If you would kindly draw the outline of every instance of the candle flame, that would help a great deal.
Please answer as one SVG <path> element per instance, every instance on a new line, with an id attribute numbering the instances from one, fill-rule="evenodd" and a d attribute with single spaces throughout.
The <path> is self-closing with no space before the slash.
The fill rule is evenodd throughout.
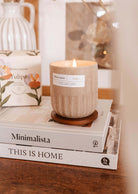
<path id="1" fill-rule="evenodd" d="M 77 63 L 75 59 L 73 61 L 73 65 L 71 66 L 76 67 L 77 67 Z"/>

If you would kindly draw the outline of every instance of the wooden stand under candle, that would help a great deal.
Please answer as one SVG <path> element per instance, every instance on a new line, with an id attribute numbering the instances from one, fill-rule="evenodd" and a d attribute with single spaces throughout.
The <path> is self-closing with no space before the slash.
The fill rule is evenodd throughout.
<path id="1" fill-rule="evenodd" d="M 98 68 L 96 62 L 88 61 L 84 61 L 78 60 L 77 62 L 69 61 L 61 61 L 50 64 L 50 74 L 51 96 L 51 103 L 54 111 L 59 115 L 63 117 L 70 118 L 81 118 L 86 117 L 92 114 L 95 110 L 97 105 L 98 99 Z"/>

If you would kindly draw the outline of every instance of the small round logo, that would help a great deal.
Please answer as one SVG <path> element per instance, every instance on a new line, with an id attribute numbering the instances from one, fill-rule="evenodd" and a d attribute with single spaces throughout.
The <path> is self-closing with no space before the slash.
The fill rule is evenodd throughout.
<path id="1" fill-rule="evenodd" d="M 93 142 L 93 147 L 98 147 L 98 142 L 99 141 L 95 140 Z"/>
<path id="2" fill-rule="evenodd" d="M 109 167 L 110 163 L 110 160 L 107 158 L 105 157 L 101 159 L 101 163 L 104 165 L 108 165 Z"/>

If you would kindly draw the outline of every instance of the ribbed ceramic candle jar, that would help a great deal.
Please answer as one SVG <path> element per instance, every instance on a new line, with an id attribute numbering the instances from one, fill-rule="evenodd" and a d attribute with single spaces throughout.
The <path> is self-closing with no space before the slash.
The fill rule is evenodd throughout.
<path id="1" fill-rule="evenodd" d="M 77 66 L 75 67 L 72 66 L 72 61 L 61 61 L 59 62 L 55 62 L 50 65 L 50 72 L 51 98 L 51 102 L 53 109 L 57 114 L 63 116 L 61 117 L 74 118 L 81 118 L 86 117 L 92 114 L 95 110 L 97 105 L 98 97 L 98 70 L 96 62 L 88 61 L 77 61 Z"/>

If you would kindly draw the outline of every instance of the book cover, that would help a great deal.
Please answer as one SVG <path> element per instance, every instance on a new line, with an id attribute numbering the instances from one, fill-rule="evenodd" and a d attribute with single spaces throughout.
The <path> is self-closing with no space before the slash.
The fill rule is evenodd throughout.
<path id="1" fill-rule="evenodd" d="M 109 127 L 109 130 L 105 146 L 103 153 L 97 153 L 85 151 L 68 150 L 64 149 L 47 148 L 30 146 L 25 146 L 9 144 L 0 144 L 0 157 L 24 160 L 37 161 L 50 163 L 54 163 L 72 165 L 81 166 L 92 167 L 97 168 L 112 169 L 116 170 L 117 168 L 118 159 L 119 147 L 120 140 L 121 126 L 119 119 L 117 119 L 117 116 L 114 116 L 115 120 L 115 124 L 111 127 Z"/>
<path id="2" fill-rule="evenodd" d="M 65 125 L 54 122 L 51 118 L 51 112 L 52 110 L 50 101 L 50 97 L 44 97 L 42 101 L 42 105 L 39 107 L 21 107 L 5 108 L 1 109 L 0 116 L 0 143 L 5 143 L 26 145 L 30 145 L 44 147 L 70 149 L 90 151 L 97 152 L 103 152 L 106 137 L 111 114 L 110 111 L 112 100 L 99 100 L 97 108 L 98 113 L 98 117 L 93 123 L 90 127 L 81 127 Z"/>
<path id="3" fill-rule="evenodd" d="M 41 59 L 40 52 L 36 50 L 37 51 L 0 51 L 0 64 L 1 62 L 0 69 L 1 73 L 0 78 L 0 82 L 1 90 L 0 88 L 1 96 L 0 102 L 1 106 L 5 107 L 10 106 L 8 107 L 17 106 L 23 106 L 40 105 L 41 101 Z"/>

